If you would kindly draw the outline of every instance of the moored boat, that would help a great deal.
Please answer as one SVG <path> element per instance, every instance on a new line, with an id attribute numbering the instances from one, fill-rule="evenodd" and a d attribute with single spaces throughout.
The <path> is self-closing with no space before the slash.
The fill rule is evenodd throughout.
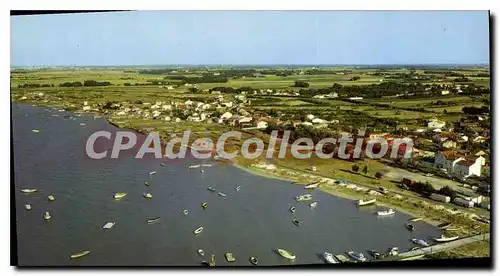
<path id="1" fill-rule="evenodd" d="M 78 252 L 70 255 L 70 258 L 73 259 L 82 257 L 87 255 L 92 251 L 86 250 L 84 251 Z"/>
<path id="2" fill-rule="evenodd" d="M 184 215 L 188 215 L 188 213 L 189 213 L 187 209 L 184 209 L 183 211 Z"/>
<path id="3" fill-rule="evenodd" d="M 305 194 L 307 195 L 302 195 L 295 197 L 296 201 L 300 202 L 303 201 L 307 201 L 312 199 L 312 195 L 310 194 Z"/>
<path id="4" fill-rule="evenodd" d="M 218 195 L 224 197 L 228 196 L 225 194 L 226 193 L 218 192 Z"/>
<path id="5" fill-rule="evenodd" d="M 237 191 L 240 191 L 241 187 L 242 186 L 238 186 L 234 189 Z"/>
<path id="6" fill-rule="evenodd" d="M 115 222 L 108 222 L 101 228 L 106 229 L 110 229 L 117 223 Z"/>
<path id="7" fill-rule="evenodd" d="M 210 185 L 207 189 L 210 191 L 214 192 L 217 191 L 216 189 L 211 186 Z"/>
<path id="8" fill-rule="evenodd" d="M 32 208 L 30 204 L 25 204 L 25 209 L 27 210 L 31 210 Z"/>
<path id="9" fill-rule="evenodd" d="M 228 262 L 233 262 L 235 261 L 235 257 L 233 253 L 229 252 L 227 253 L 225 253 L 225 257 Z"/>
<path id="10" fill-rule="evenodd" d="M 200 234 L 203 230 L 205 228 L 202 227 L 200 227 L 194 230 L 194 234 L 196 235 Z"/>
<path id="11" fill-rule="evenodd" d="M 32 132 L 37 133 L 40 131 L 37 129 L 33 129 Z"/>
<path id="12" fill-rule="evenodd" d="M 415 222 L 420 221 L 424 218 L 418 217 L 416 218 L 410 219 L 411 222 Z"/>
<path id="13" fill-rule="evenodd" d="M 48 198 L 49 201 L 54 201 L 55 199 L 56 198 L 52 195 L 49 195 Z"/>
<path id="14" fill-rule="evenodd" d="M 152 194 L 150 193 L 143 193 L 143 197 L 148 198 L 146 199 L 151 199 L 152 198 Z"/>
<path id="15" fill-rule="evenodd" d="M 348 251 L 350 252 L 347 252 L 350 257 L 357 261 L 363 262 L 366 261 L 366 258 L 362 253 L 353 251 Z"/>
<path id="16" fill-rule="evenodd" d="M 199 164 L 197 165 L 189 165 L 188 168 L 198 168 L 202 165 Z"/>
<path id="17" fill-rule="evenodd" d="M 305 189 L 313 189 L 319 187 L 320 183 L 318 182 L 314 183 L 313 183 L 305 186 Z"/>
<path id="18" fill-rule="evenodd" d="M 37 191 L 37 189 L 22 189 L 21 191 L 24 193 L 33 193 Z"/>
<path id="19" fill-rule="evenodd" d="M 315 208 L 316 207 L 318 203 L 316 202 L 314 202 L 308 205 L 312 208 Z"/>
<path id="20" fill-rule="evenodd" d="M 204 256 L 205 253 L 204 252 L 202 249 L 198 249 L 197 251 L 200 256 Z"/>
<path id="21" fill-rule="evenodd" d="M 203 167 L 210 167 L 213 165 L 211 164 L 202 164 Z"/>
<path id="22" fill-rule="evenodd" d="M 160 217 L 154 217 L 156 218 L 148 219 L 146 221 L 147 224 L 152 224 L 157 222 L 162 218 Z"/>
<path id="23" fill-rule="evenodd" d="M 406 225 L 405 223 L 405 227 L 409 230 L 413 231 L 415 227 L 413 226 L 415 225 L 407 223 Z"/>
<path id="24" fill-rule="evenodd" d="M 47 212 L 49 211 L 45 212 L 43 216 L 45 220 L 50 220 L 51 218 L 51 216 L 49 212 Z"/>
<path id="25" fill-rule="evenodd" d="M 166 164 L 164 163 L 160 163 L 160 166 L 166 166 Z"/>
<path id="26" fill-rule="evenodd" d="M 389 255 L 391 256 L 395 256 L 399 254 L 399 248 L 397 247 L 392 247 L 389 251 Z"/>
<path id="27" fill-rule="evenodd" d="M 292 219 L 293 223 L 297 226 L 300 226 L 300 221 L 296 219 Z"/>
<path id="28" fill-rule="evenodd" d="M 446 237 L 443 235 L 442 235 L 438 238 L 434 238 L 435 241 L 440 242 L 447 242 L 456 240 L 460 237 L 458 236 Z"/>
<path id="29" fill-rule="evenodd" d="M 284 258 L 291 260 L 295 260 L 296 258 L 297 257 L 290 252 L 283 249 L 277 249 L 278 254 Z"/>
<path id="30" fill-rule="evenodd" d="M 258 263 L 258 262 L 257 258 L 252 256 L 251 258 L 250 256 L 250 261 L 253 265 L 257 265 Z"/>
<path id="31" fill-rule="evenodd" d="M 213 253 L 211 256 L 211 260 L 209 262 L 209 266 L 213 266 L 212 267 L 216 265 L 215 259 L 215 255 Z"/>
<path id="32" fill-rule="evenodd" d="M 389 210 L 379 211 L 378 210 L 377 215 L 380 216 L 389 216 L 395 214 L 395 211 L 392 209 L 387 209 Z"/>
<path id="33" fill-rule="evenodd" d="M 207 209 L 208 208 L 208 204 L 209 203 L 206 202 L 202 203 L 201 207 L 202 205 L 202 208 Z"/>
<path id="34" fill-rule="evenodd" d="M 376 259 L 380 259 L 381 257 L 381 253 L 378 252 L 374 250 L 371 250 L 369 251 L 372 256 Z"/>
<path id="35" fill-rule="evenodd" d="M 290 209 L 290 212 L 294 213 L 296 211 L 296 207 L 294 206 L 293 205 Z"/>
<path id="36" fill-rule="evenodd" d="M 367 200 L 362 199 L 357 202 L 358 207 L 359 206 L 363 206 L 373 204 L 377 201 L 376 200 L 375 198 L 371 199 L 367 199 Z"/>
<path id="37" fill-rule="evenodd" d="M 115 198 L 113 199 L 121 199 L 123 198 L 128 194 L 124 192 L 118 192 L 120 193 L 115 193 L 113 197 Z"/>
<path id="38" fill-rule="evenodd" d="M 335 259 L 333 255 L 334 254 L 332 254 L 328 252 L 324 252 L 323 255 L 323 257 L 327 263 L 332 264 L 338 263 Z"/>
<path id="39" fill-rule="evenodd" d="M 415 238 L 411 239 L 413 243 L 423 246 L 429 246 L 429 245 L 425 240 L 421 239 L 420 239 Z"/>
<path id="40" fill-rule="evenodd" d="M 156 171 L 153 171 L 149 173 L 149 175 L 153 175 L 156 174 Z"/>

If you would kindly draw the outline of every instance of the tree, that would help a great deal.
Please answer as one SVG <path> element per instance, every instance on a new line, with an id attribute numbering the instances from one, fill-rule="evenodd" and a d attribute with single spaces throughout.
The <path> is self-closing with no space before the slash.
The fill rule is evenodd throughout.
<path id="1" fill-rule="evenodd" d="M 305 87 L 305 88 L 309 87 L 309 83 L 308 83 L 304 81 L 296 80 L 293 86 L 294 87 Z"/>
<path id="2" fill-rule="evenodd" d="M 377 179 L 381 179 L 383 175 L 381 172 L 376 172 L 375 176 Z"/>
<path id="3" fill-rule="evenodd" d="M 365 165 L 363 168 L 362 172 L 365 174 L 367 174 L 368 170 L 367 166 Z"/>
<path id="4" fill-rule="evenodd" d="M 188 88 L 188 91 L 192 93 L 195 93 L 199 91 L 199 89 L 195 87 L 192 87 Z"/>
<path id="5" fill-rule="evenodd" d="M 455 191 L 451 188 L 448 186 L 444 186 L 446 187 L 443 187 L 437 192 L 442 195 L 449 196 L 452 201 L 457 195 L 456 191 Z"/>
<path id="6" fill-rule="evenodd" d="M 352 167 L 352 169 L 354 172 L 358 172 L 359 170 L 359 166 L 356 164 L 355 163 Z"/>
<path id="7" fill-rule="evenodd" d="M 447 114 L 448 112 L 445 108 L 443 111 L 444 114 Z"/>
<path id="8" fill-rule="evenodd" d="M 355 76 L 351 78 L 350 81 L 355 81 L 360 80 L 360 77 L 359 76 Z"/>

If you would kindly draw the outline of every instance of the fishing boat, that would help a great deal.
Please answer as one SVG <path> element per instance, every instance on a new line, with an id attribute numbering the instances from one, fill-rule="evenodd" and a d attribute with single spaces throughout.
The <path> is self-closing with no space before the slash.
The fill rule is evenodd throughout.
<path id="1" fill-rule="evenodd" d="M 418 217 L 416 218 L 410 219 L 411 222 L 415 222 L 420 221 L 424 218 Z"/>
<path id="2" fill-rule="evenodd" d="M 238 186 L 234 189 L 236 189 L 236 191 L 240 191 L 241 186 Z"/>
<path id="3" fill-rule="evenodd" d="M 443 235 L 442 235 L 438 238 L 434 238 L 435 241 L 440 242 L 447 242 L 456 240 L 460 237 L 458 236 L 446 237 Z"/>
<path id="4" fill-rule="evenodd" d="M 335 259 L 333 255 L 334 254 L 332 254 L 328 252 L 324 252 L 323 255 L 323 257 L 327 263 L 332 264 L 338 263 Z"/>
<path id="5" fill-rule="evenodd" d="M 84 251 L 83 251 L 76 253 L 70 255 L 70 258 L 73 259 L 82 257 L 88 255 L 91 251 L 86 250 Z"/>
<path id="6" fill-rule="evenodd" d="M 395 256 L 399 254 L 399 249 L 398 247 L 394 247 L 389 250 L 389 255 L 391 256 Z"/>
<path id="7" fill-rule="evenodd" d="M 120 193 L 115 193 L 113 197 L 115 198 L 113 199 L 121 199 L 123 198 L 128 194 L 124 192 L 118 192 Z"/>
<path id="8" fill-rule="evenodd" d="M 429 246 L 429 244 L 425 241 L 421 239 L 413 238 L 412 241 L 413 243 L 424 246 Z"/>
<path id="9" fill-rule="evenodd" d="M 30 204 L 25 204 L 25 209 L 27 210 L 31 210 L 32 208 Z"/>
<path id="10" fill-rule="evenodd" d="M 414 229 L 415 228 L 413 224 L 408 224 L 410 223 L 406 224 L 405 223 L 405 227 L 410 230 L 413 231 Z"/>
<path id="11" fill-rule="evenodd" d="M 372 256 L 376 259 L 380 259 L 381 257 L 381 253 L 378 252 L 374 250 L 371 250 L 369 251 Z"/>
<path id="12" fill-rule="evenodd" d="M 49 201 L 54 201 L 55 199 L 56 198 L 52 195 L 49 195 L 48 198 Z"/>
<path id="13" fill-rule="evenodd" d="M 318 203 L 316 202 L 314 202 L 308 205 L 312 208 L 315 208 L 316 207 Z"/>
<path id="14" fill-rule="evenodd" d="M 211 164 L 202 164 L 203 167 L 210 167 L 213 165 Z"/>
<path id="15" fill-rule="evenodd" d="M 373 204 L 377 201 L 376 200 L 375 198 L 371 199 L 367 199 L 367 200 L 362 199 L 358 201 L 357 205 L 360 206 L 364 206 L 368 205 Z"/>
<path id="16" fill-rule="evenodd" d="M 162 218 L 160 217 L 155 217 L 157 218 L 147 219 L 146 222 L 148 224 L 152 224 L 157 222 Z"/>
<path id="17" fill-rule="evenodd" d="M 37 191 L 37 189 L 22 189 L 21 191 L 24 193 L 33 193 Z"/>
<path id="18" fill-rule="evenodd" d="M 218 192 L 218 195 L 224 197 L 228 196 L 225 194 L 226 193 Z"/>
<path id="19" fill-rule="evenodd" d="M 312 199 L 312 195 L 311 194 L 307 194 L 305 195 L 301 195 L 296 197 L 295 200 L 299 202 L 303 201 L 307 201 Z"/>
<path id="20" fill-rule="evenodd" d="M 297 226 L 300 226 L 300 221 L 296 219 L 292 219 L 293 223 Z"/>
<path id="21" fill-rule="evenodd" d="M 110 229 L 114 226 L 116 222 L 108 222 L 101 228 L 106 229 Z"/>
<path id="22" fill-rule="evenodd" d="M 49 211 L 45 212 L 43 216 L 45 220 L 50 220 L 51 218 L 51 216 L 49 212 L 47 212 Z"/>
<path id="23" fill-rule="evenodd" d="M 189 213 L 187 209 L 186 209 L 184 210 L 183 211 L 184 215 L 188 215 L 188 213 Z"/>
<path id="24" fill-rule="evenodd" d="M 282 256 L 284 258 L 291 260 L 295 260 L 296 258 L 296 256 L 292 254 L 293 253 L 287 251 L 283 249 L 277 249 L 278 254 Z"/>
<path id="25" fill-rule="evenodd" d="M 202 227 L 200 227 L 194 230 L 194 234 L 196 235 L 200 234 L 203 230 L 205 228 Z"/>
<path id="26" fill-rule="evenodd" d="M 198 168 L 202 165 L 199 164 L 197 165 L 189 165 L 188 168 Z"/>
<path id="27" fill-rule="evenodd" d="M 296 209 L 295 205 L 294 207 L 293 205 L 290 209 L 291 212 L 294 213 L 295 213 Z"/>
<path id="28" fill-rule="evenodd" d="M 313 183 L 305 186 L 305 189 L 313 189 L 319 187 L 320 183 L 319 185 L 319 182 L 315 183 Z"/>
<path id="29" fill-rule="evenodd" d="M 208 203 L 204 202 L 204 204 L 203 202 L 201 206 L 205 209 L 209 208 L 208 207 Z"/>
<path id="30" fill-rule="evenodd" d="M 40 131 L 37 129 L 33 129 L 32 132 L 37 133 Z"/>
<path id="31" fill-rule="evenodd" d="M 378 210 L 377 215 L 380 216 L 389 216 L 395 214 L 395 211 L 392 209 L 387 209 L 389 210 L 379 211 Z"/>
<path id="32" fill-rule="evenodd" d="M 149 175 L 153 175 L 156 174 L 156 171 L 153 171 L 149 173 Z"/>
<path id="33" fill-rule="evenodd" d="M 348 251 L 350 252 L 347 252 L 349 256 L 357 261 L 363 262 L 366 261 L 366 258 L 362 253 L 353 251 Z"/>
<path id="34" fill-rule="evenodd" d="M 216 189 L 210 186 L 207 188 L 208 190 L 213 192 L 218 191 Z"/>
<path id="35" fill-rule="evenodd" d="M 143 197 L 148 198 L 146 199 L 151 199 L 152 198 L 152 194 L 150 193 L 143 193 Z"/>
<path id="36" fill-rule="evenodd" d="M 449 222 L 447 223 L 443 223 L 438 225 L 437 227 L 441 229 L 445 229 L 451 226 L 453 224 Z"/>
<path id="37" fill-rule="evenodd" d="M 225 253 L 225 257 L 228 262 L 233 262 L 235 261 L 235 257 L 233 253 L 229 252 L 227 253 Z"/>
<path id="38" fill-rule="evenodd" d="M 257 265 L 258 263 L 258 262 L 257 258 L 252 256 L 251 258 L 250 256 L 250 263 L 254 264 L 252 265 Z"/>
<path id="39" fill-rule="evenodd" d="M 198 249 L 197 251 L 200 256 L 204 256 L 205 253 L 204 252 L 202 249 Z"/>

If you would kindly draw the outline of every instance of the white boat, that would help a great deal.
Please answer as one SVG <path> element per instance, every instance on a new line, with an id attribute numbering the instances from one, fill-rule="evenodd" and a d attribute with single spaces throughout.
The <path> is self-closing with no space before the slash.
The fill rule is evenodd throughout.
<path id="1" fill-rule="evenodd" d="M 242 186 L 238 186 L 234 189 L 236 189 L 236 191 L 240 191 L 241 187 Z"/>
<path id="2" fill-rule="evenodd" d="M 387 209 L 389 210 L 379 211 L 378 210 L 377 215 L 380 216 L 389 216 L 395 214 L 395 211 L 392 209 Z"/>
<path id="3" fill-rule="evenodd" d="M 49 195 L 48 198 L 49 201 L 54 201 L 55 199 L 56 198 L 52 195 Z"/>
<path id="4" fill-rule="evenodd" d="M 334 255 L 328 252 L 324 252 L 323 255 L 324 258 L 327 263 L 333 264 L 338 263 L 333 256 Z"/>
<path id="5" fill-rule="evenodd" d="M 166 166 L 166 164 L 164 163 L 160 163 L 160 166 Z"/>
<path id="6" fill-rule="evenodd" d="M 229 253 L 225 253 L 225 257 L 228 262 L 234 262 L 235 260 L 235 258 L 234 253 L 228 252 Z"/>
<path id="7" fill-rule="evenodd" d="M 155 217 L 157 218 L 147 219 L 146 222 L 148 224 L 152 224 L 157 222 L 162 219 L 160 218 L 162 217 Z"/>
<path id="8" fill-rule="evenodd" d="M 218 192 L 218 195 L 224 197 L 228 196 L 225 194 L 226 193 Z"/>
<path id="9" fill-rule="evenodd" d="M 394 247 L 390 249 L 389 254 L 391 256 L 395 256 L 399 254 L 399 249 L 398 247 Z"/>
<path id="10" fill-rule="evenodd" d="M 24 193 L 33 193 L 37 191 L 37 189 L 22 189 L 21 191 Z"/>
<path id="11" fill-rule="evenodd" d="M 211 164 L 202 164 L 203 167 L 210 167 L 213 165 Z"/>
<path id="12" fill-rule="evenodd" d="M 306 184 L 305 189 L 313 189 L 319 187 L 320 184 L 318 183 L 315 183 L 307 185 Z"/>
<path id="13" fill-rule="evenodd" d="M 108 222 L 101 228 L 106 229 L 110 229 L 114 226 L 116 222 Z"/>
<path id="14" fill-rule="evenodd" d="M 359 206 L 363 206 L 373 204 L 377 201 L 376 200 L 375 198 L 366 200 L 363 199 L 359 200 L 357 204 Z"/>
<path id="15" fill-rule="evenodd" d="M 366 258 L 362 253 L 353 251 L 349 251 L 348 254 L 351 258 L 355 259 L 355 260 L 363 262 L 366 261 Z"/>
<path id="16" fill-rule="evenodd" d="M 460 236 L 446 237 L 443 235 L 442 235 L 438 238 L 434 238 L 435 241 L 440 242 L 447 242 L 457 240 L 459 237 Z"/>
<path id="17" fill-rule="evenodd" d="M 315 208 L 316 207 L 318 203 L 316 202 L 314 202 L 308 205 L 312 208 Z"/>
<path id="18" fill-rule="evenodd" d="M 121 199 L 123 198 L 128 194 L 124 192 L 118 192 L 120 193 L 115 193 L 114 197 L 113 195 L 114 199 Z"/>
<path id="19" fill-rule="evenodd" d="M 194 234 L 196 235 L 200 234 L 203 230 L 205 228 L 202 227 L 200 227 L 194 230 Z"/>
<path id="20" fill-rule="evenodd" d="M 307 195 L 302 195 L 298 196 L 295 198 L 298 202 L 311 200 L 312 199 L 312 195 L 310 194 L 305 194 Z"/>
<path id="21" fill-rule="evenodd" d="M 43 216 L 45 220 L 50 220 L 51 218 L 51 216 L 49 212 L 47 212 L 49 211 L 45 212 Z"/>
<path id="22" fill-rule="evenodd" d="M 149 173 L 149 175 L 153 175 L 156 174 L 156 171 L 153 171 Z"/>
<path id="23" fill-rule="evenodd" d="M 81 126 L 85 126 L 87 124 L 83 123 L 80 123 Z"/>
<path id="24" fill-rule="evenodd" d="M 148 199 L 151 199 L 152 198 L 152 194 L 150 193 L 143 193 L 143 196 Z"/>
<path id="25" fill-rule="evenodd" d="M 32 132 L 37 133 L 40 131 L 37 129 L 33 129 Z"/>
<path id="26" fill-rule="evenodd" d="M 204 256 L 205 253 L 204 252 L 202 249 L 198 249 L 197 251 L 200 256 Z"/>
<path id="27" fill-rule="evenodd" d="M 283 249 L 277 249 L 278 254 L 284 258 L 291 260 L 295 260 L 296 258 L 296 256 L 292 254 L 293 253 L 287 251 Z"/>
<path id="28" fill-rule="evenodd" d="M 413 238 L 412 241 L 413 243 L 424 246 L 429 246 L 429 244 L 425 241 L 421 239 Z"/>
<path id="29" fill-rule="evenodd" d="M 85 250 L 87 251 L 82 251 L 77 253 L 71 254 L 70 257 L 72 259 L 79 258 L 89 254 L 92 251 Z"/>
<path id="30" fill-rule="evenodd" d="M 296 207 L 294 206 L 293 205 L 290 209 L 290 210 L 293 214 L 296 210 Z"/>
<path id="31" fill-rule="evenodd" d="M 189 213 L 187 209 L 186 209 L 184 210 L 183 211 L 184 215 L 188 215 L 188 213 Z"/>
<path id="32" fill-rule="evenodd" d="M 25 204 L 25 209 L 27 210 L 31 210 L 32 208 L 30 204 Z"/>
<path id="33" fill-rule="evenodd" d="M 189 165 L 188 168 L 198 168 L 202 165 L 199 164 L 197 165 Z"/>

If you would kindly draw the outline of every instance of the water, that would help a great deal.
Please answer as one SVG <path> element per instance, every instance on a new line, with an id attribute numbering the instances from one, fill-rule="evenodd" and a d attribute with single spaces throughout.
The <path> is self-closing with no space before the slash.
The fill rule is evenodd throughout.
<path id="1" fill-rule="evenodd" d="M 375 216 L 376 207 L 357 208 L 354 201 L 336 197 L 317 191 L 307 191 L 301 186 L 278 180 L 260 177 L 227 165 L 218 164 L 204 168 L 204 174 L 198 169 L 188 169 L 187 165 L 200 162 L 192 159 L 168 161 L 149 158 L 138 160 L 130 153 L 117 159 L 90 160 L 85 154 L 85 144 L 91 133 L 100 130 L 116 131 L 118 129 L 99 119 L 84 116 L 71 118 L 64 116 L 73 114 L 45 108 L 13 105 L 15 187 L 19 265 L 111 265 L 120 266 L 169 265 L 198 266 L 212 254 L 216 256 L 217 265 L 250 265 L 249 258 L 256 255 L 260 265 L 292 265 L 273 251 L 279 247 L 290 251 L 297 256 L 293 264 L 312 264 L 324 262 L 320 256 L 325 250 L 337 255 L 352 250 L 363 252 L 369 259 L 369 248 L 384 252 L 394 245 L 405 251 L 414 246 L 409 239 L 416 237 L 428 240 L 432 244 L 430 237 L 440 236 L 440 230 L 418 221 L 414 232 L 410 232 L 403 225 L 410 217 L 398 212 L 394 216 L 383 218 Z M 295 203 L 294 196 L 311 192 L 318 205 L 315 209 L 309 208 L 308 203 Z M 293 205 L 297 207 L 296 217 L 302 222 L 300 226 L 294 226 L 289 208 Z M 91 254 L 79 259 L 70 259 L 69 254 L 91 249 Z M 111 145 L 105 138 L 97 141 L 96 152 Z M 235 253 L 236 262 L 228 264 L 223 256 L 227 252 Z M 212 185 L 228 195 L 224 198 L 206 189 Z M 112 197 L 115 192 L 128 192 L 122 201 L 115 201 Z M 146 224 L 144 220 L 158 216 L 163 217 L 157 224 Z M 116 225 L 107 231 L 101 228 L 108 221 L 115 221 Z M 20 192 L 25 188 L 37 188 L 38 192 L 28 195 Z M 42 216 L 45 211 L 51 211 L 52 219 L 46 222 Z M 192 231 L 203 225 L 204 231 L 196 237 Z M 150 201 L 142 196 L 143 192 L 151 192 L 153 197 Z M 197 248 L 205 250 L 205 258 L 197 254 Z M 57 199 L 52 203 L 46 199 L 50 193 Z M 208 210 L 201 209 L 201 202 L 208 202 Z M 32 211 L 26 211 L 23 204 L 32 204 Z M 158 171 L 153 177 L 148 174 L 152 171 Z M 144 185 L 145 180 L 152 184 L 148 187 Z M 183 214 L 184 209 L 190 210 L 188 215 Z M 40 129 L 38 134 L 31 129 Z M 168 166 L 159 166 L 162 161 Z M 241 185 L 239 192 L 234 189 Z"/>

